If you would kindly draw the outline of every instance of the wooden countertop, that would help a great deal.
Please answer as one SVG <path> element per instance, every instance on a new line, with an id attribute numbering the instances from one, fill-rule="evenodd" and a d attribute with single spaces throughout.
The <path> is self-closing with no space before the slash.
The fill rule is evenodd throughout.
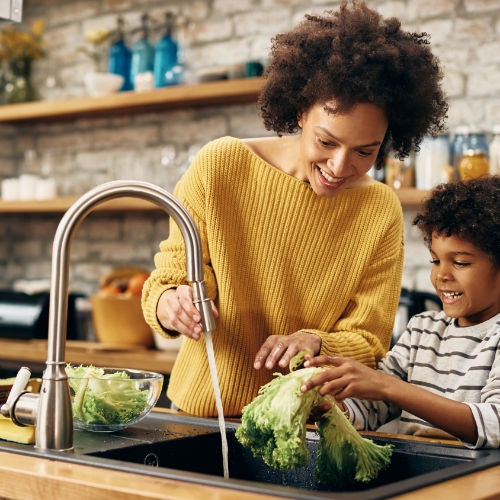
<path id="1" fill-rule="evenodd" d="M 93 364 L 97 366 L 148 370 L 164 374 L 170 374 L 177 355 L 177 351 L 164 351 L 153 349 L 147 349 L 141 346 L 106 345 L 96 342 L 74 341 L 68 340 L 66 344 L 65 361 L 75 364 Z M 32 363 L 44 363 L 47 359 L 47 340 L 17 340 L 0 338 L 0 360 L 19 361 L 20 365 Z"/>
<path id="2" fill-rule="evenodd" d="M 217 487 L 123 472 L 4 452 L 0 452 L 0 498 L 31 500 L 49 500 L 67 498 L 74 500 L 113 500 L 117 498 L 125 500 L 153 499 L 166 500 L 258 500 L 277 500 L 283 498 Z M 175 352 L 148 349 L 120 350 L 118 346 L 111 346 L 67 340 L 66 357 L 68 362 L 153 370 L 165 374 L 170 373 L 176 356 Z M 498 466 L 395 497 L 399 500 L 426 500 L 431 499 L 478 500 L 500 498 L 500 466 Z M 46 361 L 47 341 L 39 340 L 22 340 L 0 339 L 0 360 L 5 360 L 42 363 Z M 404 439 L 422 440 L 436 442 L 435 440 L 404 436 Z M 157 408 L 153 411 L 169 412 L 169 410 Z"/>
<path id="3" fill-rule="evenodd" d="M 265 495 L 214 486 L 197 484 L 125 472 L 20 455 L 14 453 L 0 452 L 0 470 L 1 498 L 31 500 L 49 500 L 67 498 L 74 500 L 114 500 L 118 498 L 122 500 L 156 499 L 161 500 L 247 500 L 277 500 L 284 498 L 271 495 Z M 500 498 L 500 465 L 486 470 L 471 474 L 395 497 L 399 500 L 426 500 L 430 499 L 477 500 Z M 436 441 L 422 438 L 413 438 L 422 441 Z M 398 436 L 405 439 L 409 436 Z M 158 410 L 166 412 L 170 410 Z"/>

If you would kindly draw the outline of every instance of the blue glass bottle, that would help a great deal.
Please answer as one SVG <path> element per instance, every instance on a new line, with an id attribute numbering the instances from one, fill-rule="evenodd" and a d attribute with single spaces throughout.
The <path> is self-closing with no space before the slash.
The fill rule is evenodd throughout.
<path id="1" fill-rule="evenodd" d="M 173 13 L 167 11 L 166 18 L 165 33 L 157 44 L 155 49 L 154 72 L 154 77 L 155 87 L 159 88 L 167 86 L 166 73 L 178 64 L 178 48 L 177 44 L 172 38 L 174 23 Z"/>
<path id="2" fill-rule="evenodd" d="M 154 47 L 149 42 L 148 38 L 149 34 L 148 23 L 148 15 L 144 14 L 142 17 L 142 21 L 141 34 L 139 40 L 132 46 L 132 55 L 130 76 L 130 80 L 133 86 L 134 85 L 135 79 L 138 74 L 149 72 L 153 73 L 154 67 Z"/>
<path id="3" fill-rule="evenodd" d="M 468 144 L 468 149 L 475 150 L 479 150 L 483 152 L 488 159 L 489 150 L 488 143 L 485 133 L 482 130 L 475 126 L 471 126 L 469 131 Z"/>
<path id="4" fill-rule="evenodd" d="M 133 87 L 130 78 L 130 70 L 131 66 L 132 52 L 125 43 L 124 38 L 124 28 L 123 30 L 124 21 L 120 16 L 117 21 L 118 25 L 114 42 L 111 45 L 108 52 L 108 73 L 117 74 L 124 77 L 124 81 L 120 91 L 130 91 Z"/>
<path id="5" fill-rule="evenodd" d="M 469 134 L 469 127 L 465 125 L 461 125 L 456 127 L 453 141 L 451 144 L 451 150 L 450 154 L 453 167 L 453 178 L 456 180 L 460 178 L 459 173 L 458 167 L 464 155 L 468 148 Z"/>

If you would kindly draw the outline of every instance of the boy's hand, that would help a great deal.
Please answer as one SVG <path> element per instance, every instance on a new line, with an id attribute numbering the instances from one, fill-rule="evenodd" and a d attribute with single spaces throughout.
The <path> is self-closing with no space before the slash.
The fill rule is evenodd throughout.
<path id="1" fill-rule="evenodd" d="M 304 366 L 308 367 L 328 365 L 335 367 L 325 369 L 325 371 L 312 378 L 301 387 L 301 392 L 306 392 L 311 389 L 318 386 L 322 386 L 319 391 L 320 395 L 333 394 L 337 402 L 341 402 L 343 399 L 353 397 L 361 399 L 376 400 L 383 400 L 386 393 L 386 388 L 390 382 L 391 377 L 349 358 L 325 355 L 314 357 L 306 354 Z"/>

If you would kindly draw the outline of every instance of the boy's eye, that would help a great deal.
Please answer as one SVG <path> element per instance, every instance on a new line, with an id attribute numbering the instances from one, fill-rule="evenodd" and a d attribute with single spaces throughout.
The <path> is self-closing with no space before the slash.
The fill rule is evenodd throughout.
<path id="1" fill-rule="evenodd" d="M 434 260 L 430 260 L 430 263 L 434 265 L 437 265 L 441 262 L 437 259 L 432 259 Z"/>
<path id="2" fill-rule="evenodd" d="M 460 268 L 462 267 L 466 267 L 470 265 L 470 263 L 468 262 L 463 262 L 455 261 L 454 264 L 455 266 Z"/>

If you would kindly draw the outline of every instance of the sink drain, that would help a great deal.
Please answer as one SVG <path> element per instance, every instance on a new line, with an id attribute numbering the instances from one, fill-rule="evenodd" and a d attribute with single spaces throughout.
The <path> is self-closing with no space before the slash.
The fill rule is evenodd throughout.
<path id="1" fill-rule="evenodd" d="M 159 460 L 156 454 L 152 453 L 149 453 L 144 459 L 144 464 L 147 465 L 155 467 L 158 467 L 159 465 Z"/>

